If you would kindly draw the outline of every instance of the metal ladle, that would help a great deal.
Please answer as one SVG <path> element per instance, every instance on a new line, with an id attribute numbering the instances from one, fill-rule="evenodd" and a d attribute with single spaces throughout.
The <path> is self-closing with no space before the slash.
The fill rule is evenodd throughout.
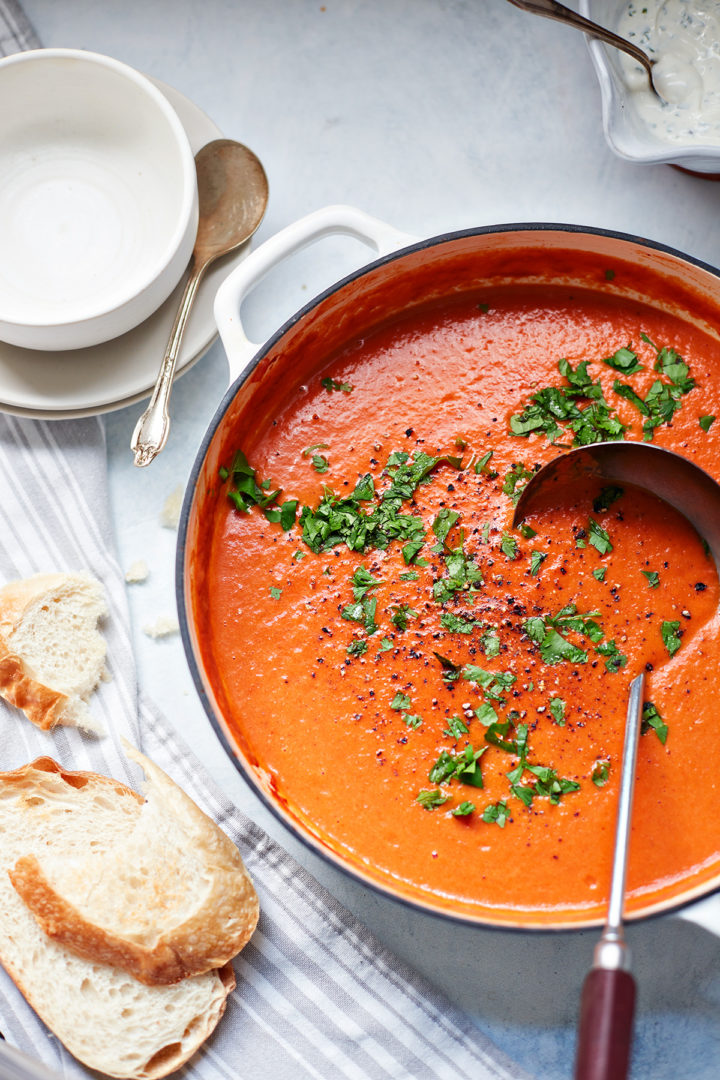
<path id="1" fill-rule="evenodd" d="M 226 139 L 219 139 L 206 144 L 196 156 L 199 204 L 199 225 L 190 266 L 190 274 L 171 331 L 168 343 L 149 405 L 136 424 L 130 444 L 136 466 L 147 466 L 163 448 L 167 440 L 170 425 L 168 405 L 177 360 L 187 320 L 201 279 L 208 266 L 216 259 L 233 251 L 249 240 L 262 221 L 268 200 L 268 183 L 263 167 L 256 155 L 242 144 Z"/>
<path id="2" fill-rule="evenodd" d="M 624 940 L 623 923 L 626 876 L 638 742 L 642 717 L 644 678 L 642 673 L 631 682 L 624 741 L 609 903 L 605 927 L 594 953 L 593 966 L 584 983 L 582 998 L 574 1080 L 625 1080 L 629 1064 L 634 1014 L 635 982 L 631 973 L 630 951 Z M 566 452 L 541 469 L 529 480 L 518 501 L 513 518 L 513 528 L 532 513 L 557 505 L 560 497 L 567 499 L 568 490 L 581 490 L 593 481 L 631 484 L 647 489 L 683 514 L 706 542 L 720 574 L 720 484 L 691 461 L 671 451 L 645 443 L 619 441 L 600 443 Z"/>
<path id="3" fill-rule="evenodd" d="M 626 53 L 642 65 L 647 72 L 651 87 L 658 97 L 664 99 L 653 82 L 653 68 L 655 63 L 643 50 L 611 31 L 554 0 L 508 0 L 522 10 L 556 20 L 576 28 Z"/>

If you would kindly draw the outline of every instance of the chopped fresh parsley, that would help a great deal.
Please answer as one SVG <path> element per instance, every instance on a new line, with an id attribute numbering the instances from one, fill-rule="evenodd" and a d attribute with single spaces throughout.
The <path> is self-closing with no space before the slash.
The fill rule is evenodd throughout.
<path id="1" fill-rule="evenodd" d="M 450 799 L 450 795 L 442 792 L 437 788 L 432 790 L 424 789 L 420 791 L 415 800 L 426 810 L 432 810 L 442 805 Z"/>
<path id="2" fill-rule="evenodd" d="M 512 465 L 511 469 L 506 474 L 502 487 L 502 491 L 511 498 L 513 505 L 516 505 L 519 500 L 522 491 L 533 474 L 531 470 L 521 463 L 517 463 Z"/>
<path id="3" fill-rule="evenodd" d="M 434 654 L 441 666 L 443 682 L 448 686 L 459 679 L 461 674 L 461 666 L 455 663 L 435 650 Z"/>
<path id="4" fill-rule="evenodd" d="M 648 583 L 648 587 L 654 589 L 658 587 L 660 582 L 659 573 L 656 571 L 644 571 L 644 570 L 640 572 L 646 577 Z"/>
<path id="5" fill-rule="evenodd" d="M 384 583 L 382 579 L 375 578 L 369 570 L 364 566 L 360 565 L 355 571 L 350 580 L 353 587 L 353 595 L 356 600 L 360 600 L 372 589 Z"/>
<path id="6" fill-rule="evenodd" d="M 552 697 L 549 704 L 550 711 L 555 721 L 558 726 L 564 726 L 565 724 L 566 702 L 561 698 L 557 697 Z"/>
<path id="7" fill-rule="evenodd" d="M 615 485 L 608 485 L 602 489 L 593 502 L 593 508 L 594 512 L 599 514 L 607 510 L 616 501 L 624 495 L 624 489 Z"/>
<path id="8" fill-rule="evenodd" d="M 401 718 L 403 723 L 404 723 L 409 727 L 415 730 L 419 728 L 422 724 L 422 717 L 415 714 L 403 714 Z"/>
<path id="9" fill-rule="evenodd" d="M 652 701 L 643 703 L 641 730 L 641 734 L 646 734 L 653 730 L 663 746 L 666 742 L 668 733 L 668 727 Z"/>
<path id="10" fill-rule="evenodd" d="M 503 532 L 500 545 L 501 550 L 508 560 L 512 561 L 518 558 L 519 554 L 517 539 L 506 533 Z"/>
<path id="11" fill-rule="evenodd" d="M 592 782 L 599 788 L 604 786 L 609 779 L 610 765 L 609 761 L 603 760 L 595 763 L 591 775 Z"/>
<path id="12" fill-rule="evenodd" d="M 681 646 L 680 625 L 679 621 L 663 621 L 661 628 L 661 634 L 663 642 L 671 657 L 675 655 Z"/>
<path id="13" fill-rule="evenodd" d="M 314 454 L 311 459 L 311 463 L 316 472 L 321 473 L 321 474 L 327 472 L 329 468 L 329 460 L 324 455 L 318 454 Z"/>
<path id="14" fill-rule="evenodd" d="M 626 347 L 622 347 L 610 357 L 605 358 L 603 362 L 610 367 L 627 375 L 633 374 L 644 369 L 637 356 L 632 350 Z"/>
<path id="15" fill-rule="evenodd" d="M 482 586 L 484 580 L 482 572 L 471 556 L 467 556 L 460 547 L 442 556 L 448 574 L 433 581 L 433 597 L 436 602 L 441 604 L 446 602 L 458 593 L 463 593 L 470 597 Z"/>
<path id="16" fill-rule="evenodd" d="M 498 474 L 491 470 L 487 470 L 487 466 L 495 451 L 490 450 L 485 453 L 478 461 L 474 463 L 473 467 L 475 474 L 480 474 L 487 471 L 488 476 L 491 478 L 495 478 Z"/>
<path id="17" fill-rule="evenodd" d="M 411 700 L 409 696 L 397 690 L 390 704 L 390 708 L 397 711 L 407 710 L 411 704 Z"/>
<path id="18" fill-rule="evenodd" d="M 511 688 L 518 677 L 511 672 L 488 671 L 474 664 L 466 664 L 462 670 L 462 678 L 475 683 L 482 688 L 486 700 L 501 701 L 503 692 Z"/>
<path id="19" fill-rule="evenodd" d="M 603 582 L 605 578 L 607 569 L 605 566 L 593 568 L 592 574 L 599 582 Z"/>
<path id="20" fill-rule="evenodd" d="M 383 652 L 387 651 L 392 650 L 393 646 L 392 641 L 388 638 L 384 637 L 381 641 L 378 651 Z"/>
<path id="21" fill-rule="evenodd" d="M 442 508 L 437 514 L 432 524 L 432 530 L 440 542 L 444 544 L 450 531 L 460 518 L 459 512 L 446 508 Z"/>
<path id="22" fill-rule="evenodd" d="M 270 588 L 270 592 L 271 596 L 275 599 L 280 599 L 282 595 L 282 589 L 278 587 L 274 586 Z"/>
<path id="23" fill-rule="evenodd" d="M 362 600 L 355 601 L 344 608 L 341 614 L 342 618 L 348 621 L 353 621 L 363 624 L 365 630 L 368 635 L 372 635 L 378 630 L 378 626 L 375 620 L 377 602 L 376 598 L 365 596 Z"/>
<path id="24" fill-rule="evenodd" d="M 478 624 L 477 620 L 471 619 L 448 612 L 441 613 L 441 624 L 443 628 L 451 632 L 469 635 Z"/>
<path id="25" fill-rule="evenodd" d="M 447 722 L 449 727 L 442 733 L 447 735 L 456 741 L 463 735 L 468 733 L 469 729 L 467 725 L 460 716 L 456 715 L 449 718 Z"/>
<path id="26" fill-rule="evenodd" d="M 480 640 L 480 647 L 482 651 L 487 658 L 492 658 L 500 654 L 500 639 L 493 628 L 489 628 L 484 631 Z"/>
<path id="27" fill-rule="evenodd" d="M 403 633 L 407 628 L 408 620 L 409 619 L 418 617 L 418 613 L 406 603 L 401 603 L 394 607 L 390 618 L 392 623 Z"/>
<path id="28" fill-rule="evenodd" d="M 530 571 L 532 576 L 537 576 L 540 567 L 547 557 L 547 553 L 542 552 L 538 550 L 531 550 L 531 556 Z"/>
<path id="29" fill-rule="evenodd" d="M 348 646 L 346 652 L 351 656 L 363 656 L 368 650 L 368 644 L 366 640 L 362 639 L 358 639 L 352 641 Z"/>
<path id="30" fill-rule="evenodd" d="M 613 551 L 613 547 L 608 532 L 593 518 L 589 518 L 588 542 L 597 549 L 601 556 Z"/>
<path id="31" fill-rule="evenodd" d="M 475 804 L 469 801 L 463 801 L 451 810 L 451 814 L 456 817 L 461 816 L 467 816 L 475 811 Z"/>
<path id="32" fill-rule="evenodd" d="M 482 820 L 487 823 L 496 824 L 503 829 L 507 822 L 511 817 L 511 813 L 508 808 L 506 800 L 500 800 L 496 803 L 488 804 L 484 809 L 482 815 Z"/>
<path id="33" fill-rule="evenodd" d="M 605 667 L 608 672 L 612 673 L 616 673 L 627 664 L 627 656 L 621 652 L 617 647 L 614 639 L 606 642 L 602 642 L 597 645 L 597 652 L 605 658 Z"/>
<path id="34" fill-rule="evenodd" d="M 340 392 L 349 393 L 353 390 L 353 386 L 346 382 L 341 382 L 329 377 L 324 377 L 321 381 L 322 387 L 330 392 Z"/>
<path id="35" fill-rule="evenodd" d="M 298 504 L 297 500 L 288 500 L 280 505 L 277 501 L 283 489 L 267 490 L 271 484 L 268 480 L 258 483 L 256 470 L 250 466 L 244 453 L 238 449 L 229 468 L 222 467 L 219 471 L 221 479 L 231 481 L 231 486 L 228 490 L 228 496 L 237 510 L 248 514 L 253 506 L 258 506 L 269 521 L 280 523 L 283 530 L 288 531 L 294 524 Z"/>
<path id="36" fill-rule="evenodd" d="M 714 415 L 707 414 L 709 415 L 704 415 L 699 418 L 699 424 L 702 430 L 707 433 L 714 422 L 716 418 Z"/>
<path id="37" fill-rule="evenodd" d="M 604 397 L 600 382 L 592 380 L 588 372 L 588 361 L 581 361 L 574 370 L 568 360 L 562 358 L 557 365 L 560 373 L 568 381 L 564 387 L 549 386 L 536 391 L 522 413 L 510 417 L 510 434 L 524 437 L 533 432 L 543 433 L 552 444 L 568 429 L 573 435 L 572 446 L 586 445 L 600 441 L 623 439 L 626 428 L 613 412 Z M 589 403 L 582 409 L 577 403 L 577 399 L 585 399 Z"/>

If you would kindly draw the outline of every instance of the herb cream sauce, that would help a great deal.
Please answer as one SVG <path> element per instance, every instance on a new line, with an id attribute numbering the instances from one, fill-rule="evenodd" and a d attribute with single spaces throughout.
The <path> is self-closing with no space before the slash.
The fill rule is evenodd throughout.
<path id="1" fill-rule="evenodd" d="M 645 71 L 624 54 L 621 59 L 624 80 L 631 91 L 631 100 L 639 117 L 658 139 L 674 144 L 720 145 L 720 0 L 645 0 L 641 3 L 631 0 L 622 11 L 616 28 L 619 34 L 644 50 L 655 62 L 654 83 L 663 100 L 649 88 Z"/>

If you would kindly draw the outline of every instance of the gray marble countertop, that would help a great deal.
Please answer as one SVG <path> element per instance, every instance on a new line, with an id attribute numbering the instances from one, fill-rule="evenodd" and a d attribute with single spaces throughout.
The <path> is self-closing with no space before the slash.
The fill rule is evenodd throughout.
<path id="1" fill-rule="evenodd" d="M 720 260 L 720 185 L 663 166 L 637 167 L 612 156 L 603 139 L 598 88 L 585 43 L 578 33 L 519 11 L 503 0 L 131 0 L 25 0 L 24 6 L 44 45 L 85 48 L 110 54 L 175 87 L 204 110 L 225 134 L 252 147 L 266 166 L 271 188 L 270 204 L 256 244 L 311 210 L 336 202 L 352 204 L 418 237 L 492 223 L 544 221 L 596 226 L 649 237 L 713 264 Z M 174 532 L 160 525 L 162 505 L 186 480 L 202 437 L 226 388 L 228 367 L 218 341 L 175 385 L 169 446 L 148 470 L 135 470 L 128 446 L 139 406 L 110 411 L 106 418 L 112 509 L 121 561 L 125 567 L 141 557 L 150 565 L 149 579 L 129 589 L 140 683 L 187 739 L 228 795 L 293 853 L 386 943 L 447 993 L 501 1047 L 539 1080 L 566 1080 L 572 1073 L 578 995 L 597 935 L 592 933 L 520 935 L 459 926 L 412 912 L 351 882 L 299 845 L 255 798 L 228 761 L 197 699 L 178 635 L 153 640 L 142 629 L 161 615 L 174 615 Z M 663 918 L 630 928 L 639 987 L 639 1010 L 632 1080 L 710 1080 L 720 1075 L 720 941 L 679 919 Z M 296 256 L 259 286 L 244 305 L 246 323 L 254 340 L 262 340 L 316 292 L 368 257 L 353 241 L 333 241 Z"/>

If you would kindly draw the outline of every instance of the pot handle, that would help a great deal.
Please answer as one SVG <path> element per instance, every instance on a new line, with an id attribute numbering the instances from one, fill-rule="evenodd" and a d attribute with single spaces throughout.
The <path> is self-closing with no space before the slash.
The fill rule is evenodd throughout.
<path id="1" fill-rule="evenodd" d="M 220 285 L 214 303 L 214 315 L 228 359 L 230 384 L 238 377 L 260 347 L 259 343 L 251 342 L 245 334 L 240 315 L 240 307 L 246 295 L 283 259 L 316 241 L 333 234 L 344 234 L 354 237 L 375 250 L 381 256 L 414 243 L 417 239 L 351 206 L 332 205 L 311 213 L 285 228 L 267 240 L 247 257 Z"/>

